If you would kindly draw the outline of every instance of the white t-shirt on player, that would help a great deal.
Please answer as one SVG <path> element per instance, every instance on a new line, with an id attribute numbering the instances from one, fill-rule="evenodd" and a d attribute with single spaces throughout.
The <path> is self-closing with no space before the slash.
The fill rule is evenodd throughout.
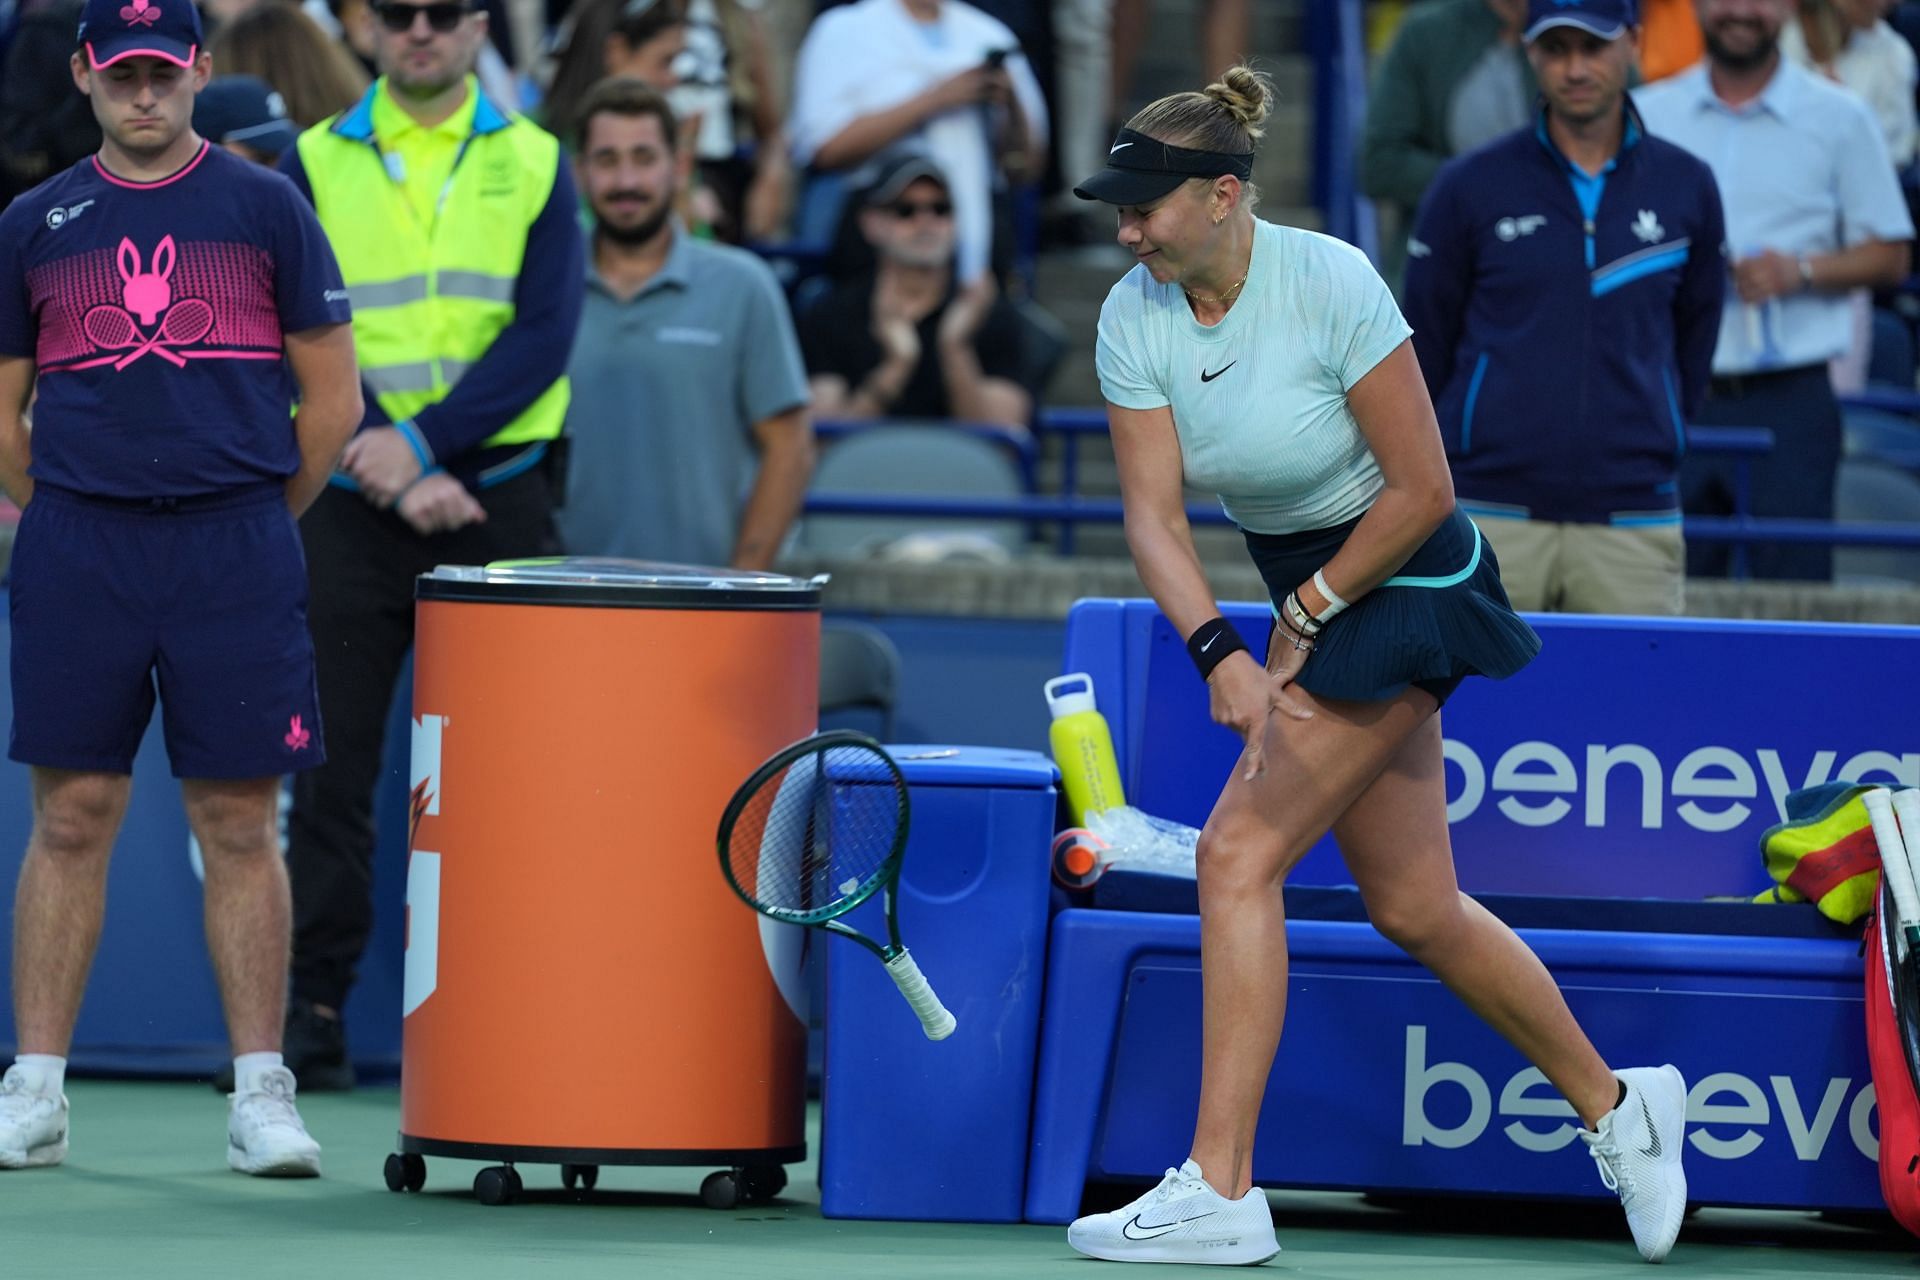
<path id="1" fill-rule="evenodd" d="M 1096 361 L 1104 397 L 1114 405 L 1139 411 L 1171 405 L 1188 486 L 1217 493 L 1227 514 L 1245 529 L 1273 535 L 1336 525 L 1364 513 L 1383 485 L 1378 465 L 1347 406 L 1345 393 L 1412 334 L 1387 287 L 1362 252 L 1332 237 L 1257 220 L 1249 272 L 1238 299 L 1218 325 L 1204 327 L 1195 318 L 1179 285 L 1155 283 L 1144 265 L 1137 266 L 1110 290 L 1099 321 Z"/>

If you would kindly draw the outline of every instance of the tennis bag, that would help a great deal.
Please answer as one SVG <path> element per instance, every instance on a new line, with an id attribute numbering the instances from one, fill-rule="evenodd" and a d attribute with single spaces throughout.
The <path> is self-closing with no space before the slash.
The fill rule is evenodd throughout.
<path id="1" fill-rule="evenodd" d="M 1866 933 L 1865 996 L 1867 1042 L 1879 1120 L 1879 1173 L 1883 1198 L 1896 1220 L 1910 1232 L 1920 1236 L 1920 1097 L 1916 1084 L 1916 1068 L 1920 1063 L 1920 993 L 1913 989 L 1912 967 L 1894 964 L 1896 949 L 1887 924 L 1897 918 L 1889 891 L 1883 887 Z"/>

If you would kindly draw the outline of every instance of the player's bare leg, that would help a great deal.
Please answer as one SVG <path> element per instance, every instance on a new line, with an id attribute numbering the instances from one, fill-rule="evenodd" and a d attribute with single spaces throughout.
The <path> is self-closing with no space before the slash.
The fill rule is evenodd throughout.
<path id="1" fill-rule="evenodd" d="M 189 821 L 201 846 L 205 870 L 205 928 L 235 1055 L 280 1050 L 284 1023 L 286 975 L 290 950 L 291 896 L 278 834 L 279 778 L 236 780 L 189 780 L 182 785 Z"/>
<path id="2" fill-rule="evenodd" d="M 1603 1180 L 1622 1200 L 1636 1245 L 1649 1262 L 1664 1259 L 1677 1237 L 1687 1197 L 1682 1157 L 1687 1090 L 1681 1074 L 1671 1066 L 1611 1070 L 1580 1028 L 1552 976 L 1522 938 L 1457 887 L 1446 824 L 1440 718 L 1435 715 L 1409 738 L 1402 750 L 1333 829 L 1375 927 L 1427 967 L 1474 1011 L 1532 1061 L 1576 1109 Z"/>
<path id="3" fill-rule="evenodd" d="M 1619 1084 L 1574 1018 L 1555 982 L 1533 951 L 1506 925 L 1458 889 L 1446 821 L 1440 717 L 1436 714 L 1414 732 L 1385 771 L 1334 826 L 1334 833 L 1375 928 L 1440 978 L 1462 1001 L 1541 1069 L 1590 1129 L 1618 1102 Z"/>
<path id="4" fill-rule="evenodd" d="M 34 825 L 19 877 L 14 907 L 13 994 L 19 1053 L 66 1056 L 103 922 L 107 873 L 113 845 L 130 797 L 130 775 L 35 768 L 31 772 Z"/>
<path id="5" fill-rule="evenodd" d="M 189 780 L 182 786 L 190 822 L 202 848 L 206 879 L 205 910 L 206 931 L 236 1057 L 235 1085 L 229 1116 L 228 1165 L 238 1171 L 267 1176 L 314 1176 L 320 1172 L 320 1147 L 307 1133 L 295 1107 L 295 1079 L 279 1060 L 291 935 L 291 896 L 277 829 L 279 778 L 240 780 Z"/>
<path id="6" fill-rule="evenodd" d="M 102 926 L 107 872 L 114 841 L 129 799 L 130 776 L 35 767 L 31 776 L 34 824 L 18 882 L 15 903 L 13 990 L 19 1059 L 0 1080 L 0 1170 L 55 1165 L 65 1159 L 68 1142 L 68 1105 L 63 1093 L 65 1060 Z"/>

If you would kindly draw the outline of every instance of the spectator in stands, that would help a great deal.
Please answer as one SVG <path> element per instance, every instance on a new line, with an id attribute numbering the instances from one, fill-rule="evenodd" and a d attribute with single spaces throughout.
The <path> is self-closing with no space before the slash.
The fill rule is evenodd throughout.
<path id="1" fill-rule="evenodd" d="M 1520 49 L 1527 0 L 1429 0 L 1409 10 L 1372 80 L 1360 144 L 1359 179 L 1364 193 L 1384 203 L 1406 225 L 1440 167 L 1451 157 L 1470 151 L 1527 124 L 1537 91 L 1532 72 Z M 1383 240 L 1383 274 L 1391 283 L 1400 279 L 1404 264 L 1401 239 L 1392 235 Z"/>
<path id="2" fill-rule="evenodd" d="M 1649 83 L 1669 77 L 1696 64 L 1705 52 L 1694 0 L 1640 0 L 1641 33 L 1639 43 L 1639 65 L 1641 82 Z"/>
<path id="3" fill-rule="evenodd" d="M 1642 91 L 1635 99 L 1649 132 L 1685 146 L 1713 168 L 1725 210 L 1734 289 L 1724 307 L 1709 396 L 1696 420 L 1704 423 L 1769 427 L 1777 443 L 1750 468 L 1753 515 L 1831 519 L 1841 438 L 1840 416 L 1827 365 L 1854 342 L 1848 290 L 1894 285 L 1908 273 L 1913 226 L 1877 125 L 1860 99 L 1782 58 L 1778 47 L 1790 0 L 1698 0 L 1708 57 L 1703 65 Z M 1688 513 L 1723 514 L 1732 511 L 1733 475 L 1729 462 L 1690 452 L 1682 466 L 1683 506 Z M 1760 577 L 1825 581 L 1832 575 L 1830 546 L 1759 543 L 1751 558 Z M 1729 555 L 1726 545 L 1696 543 L 1688 548 L 1689 574 L 1724 573 Z"/>
<path id="4" fill-rule="evenodd" d="M 327 7 L 339 32 L 339 41 L 370 79 L 378 74 L 376 59 L 375 29 L 377 22 L 370 0 L 327 0 Z"/>
<path id="5" fill-rule="evenodd" d="M 636 78 L 611 78 L 592 88 L 581 102 L 575 169 L 594 223 L 585 308 L 569 367 L 573 393 L 565 428 L 572 445 L 567 500 L 558 521 L 568 551 L 758 570 L 771 567 L 802 502 L 814 459 L 804 367 L 783 294 L 767 265 L 743 250 L 693 239 L 673 216 L 679 182 L 679 148 L 687 143 L 665 98 Z"/>
<path id="6" fill-rule="evenodd" d="M 959 279 L 970 284 L 990 267 L 1010 262 L 1008 235 L 996 231 L 995 199 L 1005 180 L 1025 181 L 1044 172 L 1048 130 L 1047 109 L 1034 74 L 1008 27 L 961 0 L 860 0 L 820 14 L 799 51 L 790 126 L 795 163 L 822 171 L 846 171 L 899 144 L 908 143 L 930 155 L 949 178 L 957 238 Z"/>
<path id="7" fill-rule="evenodd" d="M 955 270 L 955 207 L 946 173 L 928 157 L 909 152 L 889 161 L 876 182 L 863 193 L 859 227 L 877 255 L 874 272 L 844 282 L 803 312 L 800 325 L 817 415 L 824 419 L 951 418 L 1024 430 L 1029 424 L 1038 389 L 1024 384 L 1023 323 L 1018 311 L 998 292 L 990 273 L 960 287 Z"/>
<path id="8" fill-rule="evenodd" d="M 1916 59 L 1911 45 L 1881 18 L 1884 0 L 1802 0 L 1782 30 L 1780 46 L 1783 56 L 1806 69 L 1843 85 L 1867 103 L 1879 124 L 1893 165 L 1904 173 L 1913 163 L 1916 144 Z M 1854 289 L 1848 295 L 1853 330 L 1850 350 L 1833 362 L 1829 370 L 1837 393 L 1857 393 L 1866 384 L 1872 352 L 1872 294 L 1868 289 Z"/>
<path id="9" fill-rule="evenodd" d="M 1076 189 L 1117 209 L 1119 243 L 1137 259 L 1100 311 L 1096 357 L 1122 489 L 1126 537 L 1137 570 L 1208 685 L 1212 719 L 1244 740 L 1244 751 L 1213 807 L 1196 849 L 1203 995 L 1199 1106 L 1189 1152 L 1170 1147 L 1167 1177 L 1128 1207 L 1075 1220 L 1067 1239 L 1079 1252 L 1117 1261 L 1255 1264 L 1279 1252 L 1267 1198 L 1252 1184 L 1258 1123 L 1284 1020 L 1289 982 L 1284 882 L 1298 861 L 1331 832 L 1372 921 L 1530 1060 L 1571 1105 L 1604 1185 L 1619 1192 L 1641 1254 L 1658 1262 L 1673 1244 L 1686 1208 L 1682 1153 L 1687 1086 L 1674 1066 L 1613 1071 L 1580 1028 L 1548 972 L 1520 938 L 1457 887 L 1449 838 L 1440 707 L 1466 677 L 1514 675 L 1538 652 L 1539 638 L 1509 607 L 1495 558 L 1455 504 L 1441 441 L 1406 324 L 1381 278 L 1352 245 L 1257 219 L 1249 180 L 1273 89 L 1240 66 L 1204 91 L 1163 97 L 1132 118 L 1103 169 Z M 1275 615 L 1262 664 L 1219 611 L 1190 530 L 1185 486 L 1218 492 L 1269 591 Z"/>
<path id="10" fill-rule="evenodd" d="M 303 130 L 352 106 L 365 91 L 369 81 L 346 48 L 329 37 L 311 17 L 286 0 L 266 0 L 220 24 L 208 41 L 217 75 L 250 75 L 263 81 L 281 96 L 288 116 Z"/>
<path id="11" fill-rule="evenodd" d="M 206 0 L 196 6 L 203 11 L 207 33 L 210 36 L 223 26 L 268 0 Z"/>
<path id="12" fill-rule="evenodd" d="M 675 63 L 687 46 L 686 0 L 577 0 L 562 22 L 559 59 L 541 111 L 546 127 L 564 139 L 579 136 L 579 109 L 587 93 L 603 79 L 611 76 L 636 77 L 662 93 L 670 91 L 679 83 Z"/>
<path id="13" fill-rule="evenodd" d="M 1780 52 L 1796 64 L 1845 86 L 1867 103 L 1877 119 L 1891 160 L 1898 170 L 1910 166 L 1916 151 L 1916 57 L 1913 48 L 1882 18 L 1883 0 L 1800 0 L 1797 20 L 1789 20 L 1781 31 Z"/>
<path id="14" fill-rule="evenodd" d="M 1403 304 L 1449 456 L 1457 498 L 1498 553 L 1504 583 L 1517 609 L 1677 615 L 1683 606 L 1684 556 L 1677 479 L 1687 420 L 1705 394 L 1725 289 L 1722 211 L 1712 172 L 1688 151 L 1647 136 L 1625 90 L 1634 56 L 1633 0 L 1532 0 L 1526 50 L 1545 102 L 1536 124 L 1448 164 L 1426 193 L 1410 245 Z"/>
<path id="15" fill-rule="evenodd" d="M 1253 0 L 1203 0 L 1197 36 L 1200 48 L 1200 73 L 1210 81 L 1250 54 Z M 1104 0 L 1111 6 L 1112 76 L 1108 118 L 1112 122 L 1124 118 L 1132 102 L 1134 68 L 1150 27 L 1151 0 Z"/>
<path id="16" fill-rule="evenodd" d="M 775 238 L 786 219 L 792 195 L 792 169 L 779 92 L 774 80 L 772 57 L 757 6 L 738 0 L 689 0 L 685 40 L 677 86 L 669 96 L 677 117 L 691 136 L 686 144 L 697 162 L 701 185 L 713 195 L 717 214 L 715 234 L 733 243 Z"/>
<path id="17" fill-rule="evenodd" d="M 0 208 L 13 197 L 98 150 L 103 137 L 87 96 L 76 92 L 67 59 L 72 50 L 83 0 L 28 0 L 0 67 Z"/>
<path id="18" fill-rule="evenodd" d="M 257 77 L 242 75 L 220 75 L 195 97 L 193 127 L 201 136 L 239 156 L 272 168 L 286 150 L 299 135 L 279 94 Z"/>

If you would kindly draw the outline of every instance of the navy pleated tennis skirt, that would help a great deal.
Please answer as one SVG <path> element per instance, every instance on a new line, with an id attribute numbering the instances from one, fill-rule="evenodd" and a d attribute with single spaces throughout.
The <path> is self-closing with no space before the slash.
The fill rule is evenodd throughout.
<path id="1" fill-rule="evenodd" d="M 1463 678 L 1474 674 L 1503 679 L 1522 669 L 1540 650 L 1539 635 L 1513 611 L 1500 580 L 1495 554 L 1468 517 L 1456 509 L 1391 578 L 1329 621 L 1295 682 L 1323 698 L 1362 701 L 1390 700 L 1410 685 L 1427 690 L 1443 704 Z M 1331 559 L 1359 523 L 1359 517 L 1337 526 L 1282 535 L 1242 532 L 1276 606 Z"/>

